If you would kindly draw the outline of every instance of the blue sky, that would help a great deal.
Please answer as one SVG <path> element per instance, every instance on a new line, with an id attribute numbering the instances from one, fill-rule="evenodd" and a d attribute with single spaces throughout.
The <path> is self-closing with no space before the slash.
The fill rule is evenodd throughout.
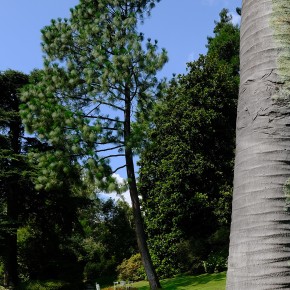
<path id="1" fill-rule="evenodd" d="M 185 72 L 186 62 L 197 58 L 200 53 L 206 53 L 205 45 L 207 36 L 212 34 L 214 23 L 219 17 L 218 15 L 222 8 L 228 8 L 230 12 L 235 12 L 235 8 L 241 6 L 241 0 L 162 0 L 152 12 L 151 16 L 140 29 L 146 36 L 159 41 L 159 46 L 167 49 L 169 54 L 169 62 L 164 68 L 161 74 L 163 76 L 171 77 L 172 73 L 181 73 Z M 42 54 L 40 44 L 41 36 L 40 31 L 45 25 L 49 25 L 51 19 L 59 17 L 69 17 L 69 8 L 75 6 L 79 0 L 0 0 L 0 37 L 1 41 L 0 52 L 0 70 L 3 71 L 9 68 L 28 73 L 33 69 L 42 67 Z"/>
<path id="2" fill-rule="evenodd" d="M 236 7 L 241 7 L 241 0 L 162 0 L 152 12 L 151 17 L 145 21 L 145 24 L 140 27 L 140 31 L 145 32 L 145 37 L 158 40 L 159 48 L 164 48 L 168 51 L 169 61 L 165 66 L 160 75 L 170 78 L 173 73 L 186 73 L 186 63 L 190 61 L 198 58 L 199 54 L 206 53 L 207 36 L 211 36 L 214 26 L 214 20 L 219 20 L 219 13 L 222 8 L 228 8 L 233 15 L 234 22 L 239 20 L 235 12 Z M 0 0 L 0 37 L 1 41 L 0 50 L 0 72 L 9 69 L 19 70 L 27 74 L 35 68 L 42 68 L 41 36 L 40 29 L 49 24 L 51 19 L 69 17 L 70 12 L 69 9 L 77 4 L 79 0 Z M 125 177 L 125 171 L 120 171 L 121 176 Z"/>

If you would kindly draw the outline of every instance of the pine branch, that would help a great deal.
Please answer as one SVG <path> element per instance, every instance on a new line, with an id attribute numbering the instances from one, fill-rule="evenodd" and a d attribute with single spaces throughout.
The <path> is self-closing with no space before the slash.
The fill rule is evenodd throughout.
<path id="1" fill-rule="evenodd" d="M 112 173 L 113 174 L 117 172 L 119 170 L 126 167 L 128 165 L 126 164 L 124 165 L 123 165 L 115 169 Z"/>
<path id="2" fill-rule="evenodd" d="M 98 115 L 100 116 L 92 116 L 86 115 L 82 115 L 82 117 L 93 119 L 99 119 L 108 121 L 120 123 L 124 124 L 124 121 L 117 120 L 112 118 L 102 116 Z"/>
<path id="3" fill-rule="evenodd" d="M 125 147 L 123 145 L 119 145 L 117 146 L 104 149 L 97 150 L 94 152 L 98 153 L 102 152 L 109 151 L 120 148 Z"/>
<path id="4" fill-rule="evenodd" d="M 100 99 L 96 100 L 95 101 L 102 105 L 106 105 L 108 106 L 124 112 L 124 109 L 121 107 L 120 107 L 108 102 L 106 102 Z"/>
<path id="5" fill-rule="evenodd" d="M 102 158 L 101 158 L 98 160 L 99 162 L 109 158 L 118 157 L 123 157 L 126 155 L 124 154 L 113 154 L 111 155 L 106 156 Z"/>

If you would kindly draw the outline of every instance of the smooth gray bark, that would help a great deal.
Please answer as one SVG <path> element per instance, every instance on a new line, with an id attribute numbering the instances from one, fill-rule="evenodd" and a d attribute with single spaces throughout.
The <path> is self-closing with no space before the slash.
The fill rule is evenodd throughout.
<path id="1" fill-rule="evenodd" d="M 285 96 L 285 81 L 281 74 L 278 63 L 279 56 L 285 52 L 285 48 L 274 39 L 273 14 L 273 0 L 244 0 L 242 10 L 241 37 L 241 50 L 240 54 L 241 68 L 241 78 L 238 108 L 236 139 L 236 153 L 234 183 L 233 205 L 227 280 L 227 290 L 278 289 L 290 289 L 290 218 L 287 200 L 288 190 L 287 186 L 290 176 L 290 107 L 289 102 Z"/>

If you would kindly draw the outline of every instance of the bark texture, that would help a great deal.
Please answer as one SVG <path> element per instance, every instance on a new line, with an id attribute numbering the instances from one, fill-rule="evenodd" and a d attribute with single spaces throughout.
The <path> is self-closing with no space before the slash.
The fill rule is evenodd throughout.
<path id="1" fill-rule="evenodd" d="M 288 184 L 290 176 L 290 110 L 287 74 L 281 68 L 281 60 L 289 55 L 290 46 L 278 40 L 289 36 L 290 29 L 275 29 L 282 24 L 278 20 L 279 14 L 277 8 L 278 1 L 272 0 L 243 0 L 241 31 L 241 50 L 240 54 L 241 68 L 241 77 L 236 134 L 236 152 L 232 219 L 227 280 L 227 290 L 276 289 L 290 289 L 290 226 L 289 199 L 290 193 Z M 290 0 L 282 1 L 285 9 L 289 12 Z"/>

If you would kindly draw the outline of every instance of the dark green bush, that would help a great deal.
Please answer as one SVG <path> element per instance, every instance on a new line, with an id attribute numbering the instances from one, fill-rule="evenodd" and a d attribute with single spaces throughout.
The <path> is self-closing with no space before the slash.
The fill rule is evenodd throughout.
<path id="1" fill-rule="evenodd" d="M 206 246 L 204 242 L 204 241 L 196 239 L 192 239 L 190 240 L 185 240 L 181 242 L 177 245 L 177 250 L 178 248 L 176 255 L 180 272 L 185 273 L 187 273 L 192 275 L 196 275 L 205 273 L 203 262 L 206 256 Z"/>
<path id="2" fill-rule="evenodd" d="M 77 289 L 73 289 L 68 283 L 61 281 L 30 281 L 20 285 L 17 289 L 18 290 L 66 290 L 70 289 L 75 290 Z"/>
<path id="3" fill-rule="evenodd" d="M 115 275 L 115 267 L 116 263 L 113 256 L 111 259 L 106 259 L 102 257 L 98 262 L 93 262 L 91 261 L 86 264 L 84 268 L 83 274 L 85 282 L 86 281 L 91 281 L 98 280 L 102 277 Z"/>
<path id="4" fill-rule="evenodd" d="M 225 257 L 225 254 L 222 250 L 221 252 L 213 253 L 212 253 L 209 255 L 207 260 L 203 262 L 204 266 L 204 269 L 206 273 L 215 273 L 225 271 L 227 268 L 227 257 Z"/>

